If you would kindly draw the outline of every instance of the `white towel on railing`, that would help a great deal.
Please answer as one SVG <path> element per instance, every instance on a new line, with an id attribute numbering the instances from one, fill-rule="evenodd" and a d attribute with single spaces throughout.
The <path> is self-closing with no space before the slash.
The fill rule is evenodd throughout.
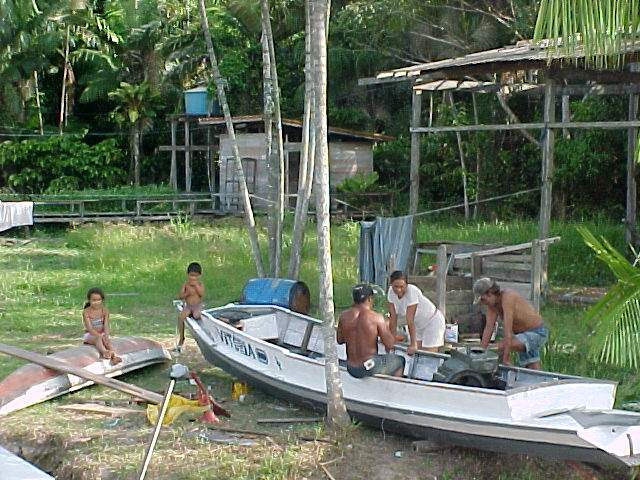
<path id="1" fill-rule="evenodd" d="M 33 225 L 33 202 L 0 202 L 0 231 L 8 230 L 13 227 L 27 225 Z"/>

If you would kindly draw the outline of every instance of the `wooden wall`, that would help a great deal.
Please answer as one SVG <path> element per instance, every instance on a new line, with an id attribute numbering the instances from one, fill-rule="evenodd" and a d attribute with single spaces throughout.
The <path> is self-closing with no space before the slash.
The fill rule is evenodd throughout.
<path id="1" fill-rule="evenodd" d="M 346 178 L 351 177 L 357 173 L 368 173 L 373 171 L 373 159 L 372 144 L 368 142 L 330 142 L 329 146 L 330 166 L 330 187 L 334 190 L 336 185 Z M 262 197 L 266 196 L 268 189 L 268 176 L 264 165 L 265 147 L 264 133 L 237 134 L 238 147 L 241 158 L 248 158 L 256 160 L 255 182 L 250 181 L 254 178 L 251 162 L 245 161 L 245 174 L 250 192 Z M 220 135 L 220 193 L 227 193 L 238 189 L 234 186 L 235 176 L 234 162 L 231 146 L 227 135 Z M 300 143 L 287 143 L 284 151 L 299 151 Z M 231 209 L 231 202 L 227 202 L 227 207 Z M 256 205 L 265 206 L 257 200 Z M 286 193 L 298 193 L 296 191 Z"/>

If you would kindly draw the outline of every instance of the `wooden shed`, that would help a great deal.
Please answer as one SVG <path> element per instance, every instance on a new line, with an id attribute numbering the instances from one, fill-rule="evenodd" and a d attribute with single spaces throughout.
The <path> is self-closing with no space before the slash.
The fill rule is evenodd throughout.
<path id="1" fill-rule="evenodd" d="M 334 189 L 342 181 L 357 174 L 373 172 L 373 145 L 379 141 L 390 140 L 394 137 L 373 133 L 329 127 L 329 146 L 330 188 Z M 267 198 L 269 190 L 269 179 L 265 156 L 265 145 L 264 122 L 262 115 L 233 117 L 236 128 L 236 136 L 249 192 L 258 197 Z M 224 117 L 199 118 L 199 124 L 203 126 L 216 127 L 220 129 L 219 137 L 219 193 L 223 196 L 229 193 L 222 205 L 228 210 L 233 210 L 239 206 L 237 194 L 239 190 L 231 144 L 225 131 Z M 292 119 L 282 119 L 283 127 L 285 158 L 285 195 L 297 195 L 300 157 L 302 122 Z M 256 199 L 256 204 L 260 203 L 260 199 Z"/>

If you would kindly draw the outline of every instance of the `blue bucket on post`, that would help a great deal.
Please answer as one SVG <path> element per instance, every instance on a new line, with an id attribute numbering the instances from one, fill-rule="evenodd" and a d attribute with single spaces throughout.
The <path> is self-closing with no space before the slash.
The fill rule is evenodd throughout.
<path id="1" fill-rule="evenodd" d="M 275 305 L 287 308 L 293 311 L 304 314 L 308 314 L 310 306 L 310 292 L 305 282 L 288 279 L 276 278 L 255 278 L 249 280 L 244 286 L 240 303 L 244 304 L 263 305 Z"/>

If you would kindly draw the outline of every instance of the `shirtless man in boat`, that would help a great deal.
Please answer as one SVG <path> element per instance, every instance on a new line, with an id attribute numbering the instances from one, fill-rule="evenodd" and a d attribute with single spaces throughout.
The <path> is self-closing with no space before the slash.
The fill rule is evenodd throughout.
<path id="1" fill-rule="evenodd" d="M 500 319 L 503 323 L 504 337 L 497 345 L 499 350 L 502 354 L 502 364 L 509 364 L 510 352 L 514 351 L 518 353 L 520 366 L 533 369 L 540 369 L 540 350 L 548 338 L 548 331 L 541 317 L 527 300 L 515 291 L 510 289 L 502 289 L 494 280 L 485 277 L 476 281 L 473 288 L 477 301 L 487 306 L 486 323 L 482 337 L 482 347 L 487 348 L 494 330 L 495 323 Z"/>
<path id="2" fill-rule="evenodd" d="M 395 339 L 388 327 L 383 317 L 372 309 L 373 290 L 369 285 L 361 284 L 354 286 L 352 293 L 354 304 L 340 315 L 337 333 L 337 343 L 342 344 L 346 343 L 347 357 L 347 369 L 351 376 L 359 378 L 380 374 L 402 376 L 405 362 L 402 356 L 391 353 L 394 348 Z M 378 338 L 379 336 L 388 353 L 384 355 L 378 355 Z"/>

